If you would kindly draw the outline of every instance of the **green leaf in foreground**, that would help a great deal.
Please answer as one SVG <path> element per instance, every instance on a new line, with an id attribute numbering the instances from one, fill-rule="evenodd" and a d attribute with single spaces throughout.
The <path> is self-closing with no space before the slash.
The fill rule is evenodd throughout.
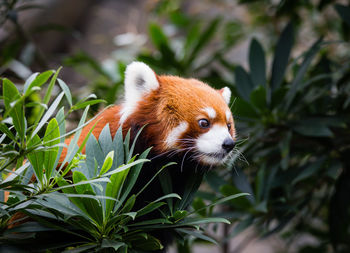
<path id="1" fill-rule="evenodd" d="M 23 141 L 25 137 L 26 127 L 24 111 L 23 105 L 23 100 L 20 100 L 21 96 L 15 85 L 9 80 L 5 78 L 4 80 L 3 78 L 3 90 L 4 102 L 6 111 L 4 116 L 5 118 L 8 113 L 11 118 L 12 118 L 13 124 L 21 140 Z"/>
<path id="2" fill-rule="evenodd" d="M 44 154 L 44 165 L 46 177 L 49 180 L 55 167 L 55 164 L 56 158 L 58 154 L 59 147 L 52 147 L 55 145 L 59 143 L 60 142 L 59 138 L 60 136 L 59 127 L 56 119 L 54 117 L 49 123 L 46 129 L 45 135 L 43 139 L 44 143 L 44 146 L 47 147 L 47 151 Z"/>

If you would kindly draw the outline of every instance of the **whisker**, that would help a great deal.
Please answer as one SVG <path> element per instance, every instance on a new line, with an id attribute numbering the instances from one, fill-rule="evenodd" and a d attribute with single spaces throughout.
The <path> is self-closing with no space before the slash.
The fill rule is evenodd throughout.
<path id="1" fill-rule="evenodd" d="M 188 150 L 183 157 L 180 169 L 180 170 L 182 173 L 184 161 L 186 156 L 191 150 L 192 149 L 188 149 Z M 193 146 L 192 150 L 194 148 Z"/>
<path id="2" fill-rule="evenodd" d="M 237 99 L 237 97 L 235 97 L 232 103 L 229 108 L 231 111 L 233 106 L 234 105 Z"/>
<path id="3" fill-rule="evenodd" d="M 238 137 L 236 140 L 236 144 L 239 145 L 243 144 L 244 143 L 250 139 L 250 136 L 246 136 L 248 137 L 240 139 Z"/>

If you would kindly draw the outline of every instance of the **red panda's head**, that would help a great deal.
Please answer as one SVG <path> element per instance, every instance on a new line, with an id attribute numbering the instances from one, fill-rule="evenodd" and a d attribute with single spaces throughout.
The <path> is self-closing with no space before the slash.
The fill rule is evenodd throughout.
<path id="1" fill-rule="evenodd" d="M 223 163 L 235 146 L 235 130 L 233 118 L 228 105 L 230 101 L 231 93 L 227 87 L 219 90 L 215 90 L 206 84 L 196 79 L 186 79 L 174 76 L 157 76 L 146 64 L 139 62 L 134 62 L 126 68 L 125 85 L 125 100 L 122 105 L 120 122 L 125 125 L 142 125 L 147 124 L 146 128 L 144 129 L 148 144 L 154 146 L 154 150 L 160 154 L 173 153 L 188 153 L 188 157 L 192 158 L 201 164 L 208 165 L 217 165 Z"/>

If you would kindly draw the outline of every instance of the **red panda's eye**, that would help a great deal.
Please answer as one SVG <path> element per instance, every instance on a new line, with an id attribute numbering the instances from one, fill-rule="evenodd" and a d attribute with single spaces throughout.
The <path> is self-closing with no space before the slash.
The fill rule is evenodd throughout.
<path id="1" fill-rule="evenodd" d="M 206 119 L 200 119 L 198 122 L 199 126 L 202 128 L 208 128 L 210 125 L 209 121 Z"/>
<path id="2" fill-rule="evenodd" d="M 229 132 L 231 129 L 231 123 L 228 123 L 227 125 Z"/>

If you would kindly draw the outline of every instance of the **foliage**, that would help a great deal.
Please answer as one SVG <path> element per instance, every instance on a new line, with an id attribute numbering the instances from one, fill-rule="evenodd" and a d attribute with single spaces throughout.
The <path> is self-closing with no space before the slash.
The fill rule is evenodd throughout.
<path id="1" fill-rule="evenodd" d="M 228 241 L 249 227 L 253 227 L 261 239 L 275 234 L 286 241 L 286 251 L 312 252 L 349 252 L 350 203 L 348 195 L 349 187 L 349 150 L 350 60 L 348 56 L 349 47 L 350 7 L 333 0 L 319 1 L 270 1 L 240 0 L 241 6 L 247 7 L 251 23 L 243 25 L 230 17 L 210 19 L 186 15 L 182 8 L 182 0 L 174 1 L 158 1 L 154 12 L 160 17 L 167 19 L 166 26 L 154 21 L 149 26 L 149 34 L 152 48 L 141 49 L 136 58 L 149 64 L 156 72 L 184 76 L 196 77 L 218 88 L 229 85 L 235 97 L 232 107 L 237 129 L 239 150 L 244 156 L 239 154 L 224 169 L 212 171 L 205 176 L 207 185 L 196 194 L 190 211 L 175 208 L 184 200 L 173 198 L 162 199 L 163 217 L 151 224 L 138 224 L 148 232 L 166 226 L 173 227 L 176 235 L 181 235 L 178 252 L 190 252 L 194 242 L 211 241 L 203 230 L 189 230 L 176 226 L 186 221 L 185 216 L 194 215 L 203 219 L 214 216 L 227 217 L 233 225 L 225 224 L 224 234 L 215 237 L 226 253 Z M 72 66 L 89 78 L 92 90 L 112 104 L 117 97 L 122 83 L 125 63 L 122 59 L 112 59 L 115 63 L 113 68 L 108 70 L 101 64 L 84 53 L 79 53 L 66 59 L 65 64 Z M 13 148 L 5 151 L 7 162 L 17 155 L 30 152 L 30 146 L 21 147 L 23 138 L 28 138 L 28 134 L 23 134 L 23 129 L 34 130 L 38 125 L 28 128 L 19 117 L 9 125 L 1 126 Z M 252 33 L 262 35 L 250 40 L 247 64 L 236 64 L 230 57 L 230 50 L 236 47 L 240 41 L 250 39 Z M 90 231 L 96 231 L 84 243 L 92 242 L 91 247 L 102 247 L 96 236 L 100 231 L 95 223 Z M 52 155 L 62 147 L 42 139 L 39 146 L 49 145 Z M 312 245 L 301 245 L 297 243 L 301 235 L 315 240 Z M 80 160 L 76 157 L 72 163 L 81 162 L 72 171 L 79 171 L 80 166 L 93 167 L 87 164 L 88 158 Z M 12 102 L 16 99 L 4 103 L 14 112 L 22 113 L 19 106 Z M 129 222 L 122 226 L 133 229 L 138 219 L 127 215 Z M 250 195 L 231 201 L 229 197 L 247 191 Z M 92 184 L 92 191 L 86 190 L 88 196 L 92 192 L 97 195 L 100 182 Z M 44 185 L 48 181 L 46 172 L 38 175 Z M 110 150 L 98 159 L 102 166 Z M 20 161 L 17 166 L 19 172 L 27 170 Z M 169 25 L 176 30 L 175 34 L 169 35 L 167 29 Z M 19 184 L 20 191 L 33 191 Z M 166 182 L 166 167 L 160 177 Z M 97 174 L 85 175 L 87 180 L 93 179 Z M 106 213 L 103 204 L 98 209 L 101 214 Z M 165 187 L 164 194 L 170 194 L 172 190 Z M 88 200 L 79 195 L 79 201 L 83 202 Z M 95 198 L 100 204 L 107 199 Z M 56 226 L 62 225 L 62 214 Z M 244 245 L 237 245 L 238 250 L 248 243 L 244 240 Z M 229 201 L 219 206 L 221 199 Z M 110 237 L 114 244 L 119 238 Z M 132 247 L 133 242 L 127 241 L 128 246 Z M 57 193 L 69 199 L 65 193 Z M 10 93 L 17 97 L 13 88 Z M 45 136 L 42 125 L 41 136 Z M 51 127 L 57 124 L 52 120 Z M 34 122 L 28 118 L 26 122 Z"/>
<path id="2" fill-rule="evenodd" d="M 33 74 L 25 83 L 21 91 L 8 79 L 3 79 L 3 97 L 4 107 L 1 122 L 1 172 L 2 180 L 0 184 L 1 208 L 0 216 L 2 232 L 0 239 L 2 246 L 1 250 L 28 250 L 32 251 L 51 250 L 65 250 L 65 252 L 102 251 L 107 249 L 118 252 L 152 251 L 164 248 L 161 241 L 153 235 L 153 231 L 173 231 L 180 238 L 190 235 L 211 242 L 216 242 L 204 234 L 199 225 L 220 222 L 229 223 L 227 219 L 216 217 L 196 217 L 194 212 L 185 211 L 196 190 L 200 180 L 193 180 L 193 184 L 186 188 L 183 198 L 173 192 L 168 184 L 164 190 L 168 192 L 163 196 L 139 209 L 134 207 L 141 193 L 158 175 L 164 178 L 169 176 L 166 167 L 172 163 L 163 166 L 138 193 L 133 190 L 143 164 L 149 161 L 146 158 L 150 148 L 139 155 L 133 154 L 137 136 L 130 144 L 130 132 L 123 138 L 121 127 L 112 138 L 108 124 L 102 131 L 98 140 L 89 131 L 80 148 L 77 144 L 82 128 L 86 125 L 85 121 L 89 106 L 101 102 L 101 100 L 83 100 L 73 105 L 69 89 L 63 80 L 57 78 L 59 70 Z M 64 95 L 67 99 L 70 106 L 68 113 L 78 109 L 86 108 L 67 148 L 64 140 L 69 133 L 65 133 L 65 120 L 64 107 L 58 108 Z M 27 98 L 41 90 L 46 82 L 50 82 L 42 99 L 32 103 Z M 226 201 L 230 201 L 246 194 L 235 194 L 218 200 L 208 206 L 201 206 L 202 210 Z M 45 106 L 52 98 L 52 90 L 57 80 L 63 91 L 53 100 L 49 107 Z M 35 108 L 35 119 L 32 124 L 26 116 L 26 109 Z M 64 161 L 59 161 L 63 147 L 68 149 Z M 81 152 L 86 143 L 86 154 L 82 156 Z M 156 216 L 147 216 L 154 212 L 160 213 Z M 5 199 L 6 192 L 11 192 L 9 198 Z M 16 161 L 15 170 L 10 170 Z M 179 201 L 173 202 L 173 197 Z"/>

